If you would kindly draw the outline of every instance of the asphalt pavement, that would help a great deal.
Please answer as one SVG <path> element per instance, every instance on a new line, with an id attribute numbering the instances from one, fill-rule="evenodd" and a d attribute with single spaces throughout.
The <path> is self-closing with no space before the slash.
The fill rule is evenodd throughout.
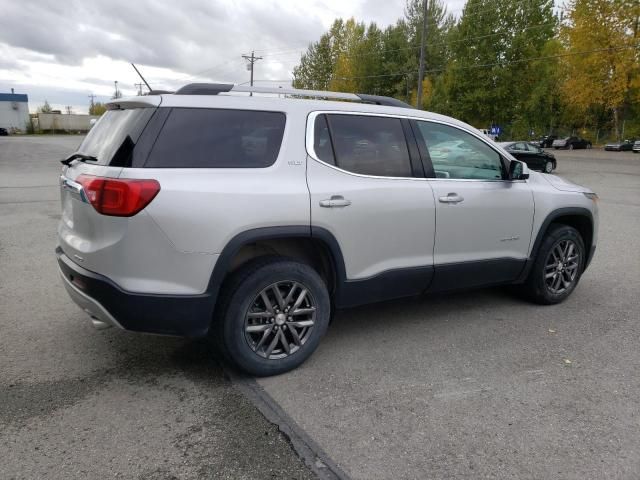
<path id="1" fill-rule="evenodd" d="M 501 288 L 397 301 L 340 312 L 313 357 L 295 372 L 258 381 L 279 414 L 352 479 L 461 479 L 472 478 L 635 479 L 640 477 L 640 350 L 640 297 L 640 155 L 591 151 L 558 152 L 558 174 L 591 187 L 600 195 L 600 237 L 595 259 L 571 297 L 562 305 L 546 307 L 527 304 Z M 314 478 L 282 433 L 255 408 L 262 400 L 229 382 L 203 342 L 128 333 L 113 329 L 97 332 L 68 297 L 59 280 L 54 255 L 56 225 L 60 216 L 57 161 L 79 144 L 79 136 L 0 137 L 0 478 L 70 478 L 217 479 Z"/>
<path id="2" fill-rule="evenodd" d="M 524 302 L 500 288 L 373 305 L 340 313 L 312 358 L 294 372 L 258 382 L 352 479 L 640 479 L 640 249 L 640 155 L 594 150 L 554 152 L 558 159 L 557 174 L 592 188 L 600 195 L 600 238 L 593 262 L 570 298 L 560 305 L 543 307 Z"/>
<path id="3" fill-rule="evenodd" d="M 80 136 L 0 137 L 0 479 L 102 479 L 107 478 L 170 479 L 305 479 L 314 478 L 276 426 L 265 419 L 243 393 L 232 386 L 212 357 L 206 343 L 173 338 L 135 334 L 116 330 L 96 331 L 79 308 L 71 302 L 59 279 L 54 253 L 57 226 L 60 216 L 58 181 L 61 165 L 57 162 L 77 146 Z"/>

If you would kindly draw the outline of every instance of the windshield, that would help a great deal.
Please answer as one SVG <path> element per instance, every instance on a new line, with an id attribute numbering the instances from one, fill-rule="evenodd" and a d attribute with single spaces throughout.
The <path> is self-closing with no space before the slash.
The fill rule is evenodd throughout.
<path id="1" fill-rule="evenodd" d="M 101 165 L 126 166 L 130 160 L 135 144 L 155 109 L 149 108 L 136 108 L 124 110 L 109 110 L 99 119 L 89 132 L 78 149 L 78 153 L 98 158 L 96 162 L 88 162 Z"/>

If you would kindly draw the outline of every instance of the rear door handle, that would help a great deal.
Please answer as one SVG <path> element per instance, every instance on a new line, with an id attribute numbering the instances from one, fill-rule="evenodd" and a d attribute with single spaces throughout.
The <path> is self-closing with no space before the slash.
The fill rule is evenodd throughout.
<path id="1" fill-rule="evenodd" d="M 464 201 L 464 198 L 456 193 L 451 192 L 447 196 L 443 196 L 439 197 L 439 201 L 442 203 L 447 203 L 456 204 Z"/>
<path id="2" fill-rule="evenodd" d="M 346 207 L 351 205 L 351 201 L 343 198 L 345 197 L 338 195 L 334 195 L 329 199 L 321 200 L 319 203 L 321 207 L 330 208 L 337 208 Z"/>

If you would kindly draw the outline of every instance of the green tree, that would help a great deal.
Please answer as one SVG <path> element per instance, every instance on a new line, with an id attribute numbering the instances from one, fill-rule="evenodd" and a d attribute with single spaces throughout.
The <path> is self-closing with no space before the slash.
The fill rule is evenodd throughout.
<path id="1" fill-rule="evenodd" d="M 46 99 L 43 105 L 39 107 L 38 107 L 37 111 L 40 113 L 51 113 L 52 111 L 52 109 L 50 105 Z"/>
<path id="2" fill-rule="evenodd" d="M 106 112 L 106 106 L 102 103 L 100 102 L 96 102 L 91 105 L 90 106 L 89 111 L 89 115 L 96 115 L 100 116 Z"/>
<path id="3" fill-rule="evenodd" d="M 509 0 L 469 0 L 451 39 L 452 60 L 448 66 L 447 79 L 450 113 L 480 127 L 488 126 L 492 123 L 508 126 L 514 123 L 526 131 L 531 127 L 529 118 L 531 105 L 526 104 L 532 90 L 537 90 L 538 98 L 549 94 L 541 83 L 540 66 L 532 60 L 542 56 L 549 41 L 554 36 L 555 20 L 552 12 L 553 4 L 552 0 L 531 0 L 527 2 L 513 2 Z"/>

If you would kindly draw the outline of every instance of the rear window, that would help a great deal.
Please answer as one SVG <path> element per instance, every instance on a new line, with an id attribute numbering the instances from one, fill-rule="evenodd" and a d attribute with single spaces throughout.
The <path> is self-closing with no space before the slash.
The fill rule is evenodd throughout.
<path id="1" fill-rule="evenodd" d="M 101 165 L 126 166 L 130 163 L 135 145 L 148 121 L 153 114 L 155 108 L 137 108 L 122 110 L 109 110 L 97 121 L 83 141 L 78 149 L 79 153 L 96 157 L 98 162 L 86 162 Z"/>
<path id="2" fill-rule="evenodd" d="M 286 119 L 284 113 L 274 112 L 216 109 L 173 108 L 167 119 L 145 164 L 146 168 L 262 168 L 270 166 L 275 162 L 281 147 Z"/>

